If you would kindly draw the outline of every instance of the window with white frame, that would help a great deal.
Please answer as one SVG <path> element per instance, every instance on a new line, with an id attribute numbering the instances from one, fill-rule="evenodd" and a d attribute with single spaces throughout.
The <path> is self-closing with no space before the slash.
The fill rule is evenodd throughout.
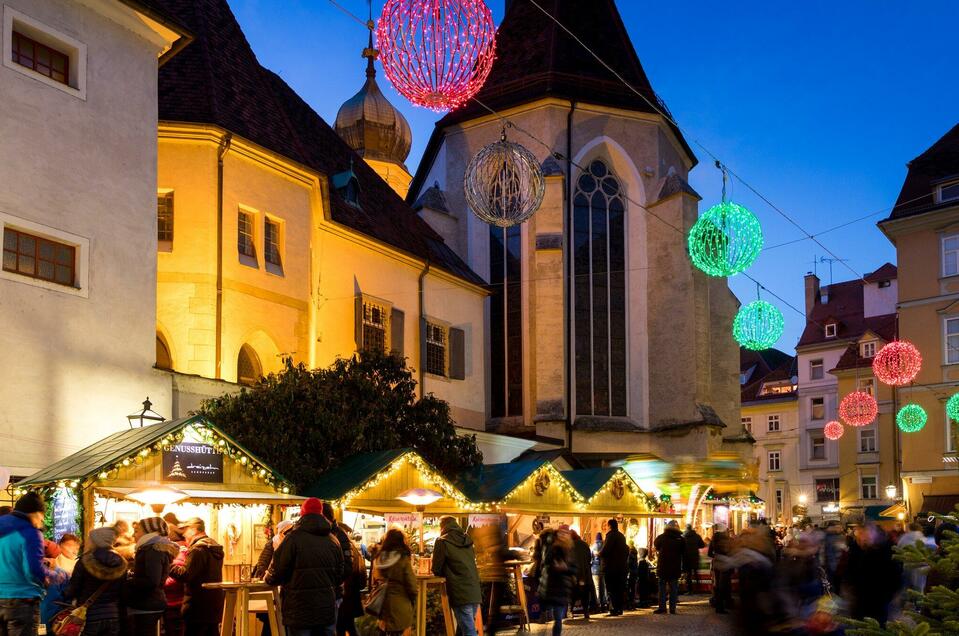
<path id="1" fill-rule="evenodd" d="M 944 356 L 946 364 L 955 364 L 959 363 L 959 317 L 954 318 L 947 318 L 945 321 L 944 330 L 945 354 Z"/>
<path id="2" fill-rule="evenodd" d="M 959 452 L 959 424 L 955 423 L 947 414 L 945 428 L 946 438 L 945 449 L 947 453 L 954 453 Z"/>
<path id="3" fill-rule="evenodd" d="M 857 380 L 857 391 L 863 392 L 871 395 L 875 394 L 875 378 L 861 378 Z"/>
<path id="4" fill-rule="evenodd" d="M 814 397 L 810 399 L 810 404 L 811 420 L 821 420 L 825 419 L 825 397 Z"/>
<path id="5" fill-rule="evenodd" d="M 953 181 L 953 182 L 942 184 L 937 187 L 938 202 L 942 203 L 950 201 L 959 200 L 959 181 Z"/>
<path id="6" fill-rule="evenodd" d="M 858 428 L 859 442 L 859 453 L 872 453 L 877 451 L 877 432 L 874 427 Z"/>
<path id="7" fill-rule="evenodd" d="M 767 465 L 769 471 L 781 471 L 781 464 L 780 460 L 781 458 L 780 451 L 768 451 L 768 461 Z"/>
<path id="8" fill-rule="evenodd" d="M 826 441 L 825 436 L 821 433 L 815 433 L 810 436 L 810 460 L 826 460 Z"/>
<path id="9" fill-rule="evenodd" d="M 781 423 L 779 414 L 771 414 L 767 416 L 767 431 L 772 432 L 779 432 L 780 430 Z"/>
<path id="10" fill-rule="evenodd" d="M 447 329 L 445 326 L 431 322 L 427 322 L 426 329 L 426 372 L 434 375 L 447 377 Z"/>
<path id="11" fill-rule="evenodd" d="M 876 343 L 875 339 L 870 341 L 866 341 L 861 344 L 861 357 L 869 359 L 874 357 L 876 352 Z"/>
<path id="12" fill-rule="evenodd" d="M 824 367 L 822 359 L 810 360 L 810 380 L 818 380 L 823 379 L 824 375 Z"/>
<path id="13" fill-rule="evenodd" d="M 245 257 L 254 261 L 254 267 L 256 258 L 255 237 L 255 223 L 253 213 L 241 210 L 238 210 L 238 218 L 237 245 L 240 258 Z"/>
<path id="14" fill-rule="evenodd" d="M 741 416 L 741 422 L 744 430 L 750 433 L 752 432 L 752 416 Z"/>
<path id="15" fill-rule="evenodd" d="M 941 239 L 942 276 L 953 276 L 959 274 L 959 234 L 945 235 Z"/>
<path id="16" fill-rule="evenodd" d="M 3 44 L 3 66 L 81 99 L 86 99 L 86 45 L 70 36 L 8 6 L 3 6 L 3 32 L 0 40 Z"/>
<path id="17" fill-rule="evenodd" d="M 878 478 L 874 475 L 860 475 L 860 483 L 861 499 L 878 499 Z"/>
<path id="18" fill-rule="evenodd" d="M 775 489 L 775 496 L 776 508 L 778 512 L 783 510 L 783 489 Z"/>
<path id="19" fill-rule="evenodd" d="M 837 331 L 838 327 L 837 323 L 829 323 L 825 325 L 825 338 L 833 338 L 837 336 Z"/>
<path id="20" fill-rule="evenodd" d="M 267 216 L 264 220 L 264 250 L 266 264 L 274 266 L 282 272 L 281 243 L 281 235 L 280 222 Z"/>

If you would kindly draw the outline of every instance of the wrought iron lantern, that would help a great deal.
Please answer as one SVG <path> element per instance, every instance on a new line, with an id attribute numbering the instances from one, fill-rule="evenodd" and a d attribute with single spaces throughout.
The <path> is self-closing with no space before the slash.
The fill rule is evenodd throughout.
<path id="1" fill-rule="evenodd" d="M 501 227 L 510 227 L 524 222 L 541 206 L 545 192 L 545 179 L 536 157 L 522 145 L 508 141 L 504 132 L 500 140 L 484 147 L 474 156 L 467 167 L 464 182 L 464 189 L 467 202 L 475 215 L 486 223 Z"/>

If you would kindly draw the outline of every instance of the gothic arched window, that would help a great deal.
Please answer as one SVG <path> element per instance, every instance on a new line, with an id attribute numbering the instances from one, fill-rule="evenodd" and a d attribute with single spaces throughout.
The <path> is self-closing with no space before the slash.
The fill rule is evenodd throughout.
<path id="1" fill-rule="evenodd" d="M 577 181 L 574 196 L 573 227 L 573 280 L 576 413 L 580 415 L 627 416 L 627 373 L 626 302 L 625 199 L 620 182 L 602 161 L 595 159 Z"/>
<path id="2" fill-rule="evenodd" d="M 156 349 L 155 366 L 160 369 L 173 370 L 172 359 L 169 348 L 161 335 L 157 332 L 156 337 Z"/>
<path id="3" fill-rule="evenodd" d="M 262 369 L 257 355 L 253 349 L 248 345 L 244 344 L 239 351 L 237 362 L 237 383 L 248 386 L 255 384 L 262 376 Z"/>

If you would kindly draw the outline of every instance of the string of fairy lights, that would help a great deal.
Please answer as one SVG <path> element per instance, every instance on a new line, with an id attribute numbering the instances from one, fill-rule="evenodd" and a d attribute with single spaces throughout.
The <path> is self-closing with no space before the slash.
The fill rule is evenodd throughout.
<path id="1" fill-rule="evenodd" d="M 453 110 L 472 100 L 504 123 L 500 140 L 481 148 L 471 161 L 464 176 L 464 191 L 472 211 L 484 222 L 501 227 L 511 227 L 529 219 L 542 204 L 544 193 L 542 167 L 525 147 L 507 139 L 507 129 L 515 129 L 546 148 L 552 157 L 587 173 L 587 169 L 476 98 L 491 71 L 495 52 L 495 26 L 485 0 L 387 0 L 375 29 L 384 72 L 399 93 L 413 103 L 437 111 Z M 728 167 L 718 156 L 684 129 L 658 102 L 631 84 L 587 44 L 535 0 L 528 0 L 647 106 L 691 140 L 713 159 L 723 178 L 722 199 L 699 216 L 688 233 L 624 194 L 625 199 L 686 238 L 691 264 L 710 277 L 727 278 L 741 273 L 757 284 L 757 299 L 741 307 L 733 322 L 733 336 L 742 347 L 755 350 L 769 349 L 782 336 L 785 321 L 780 309 L 761 298 L 763 289 L 811 322 L 805 312 L 784 301 L 747 272 L 765 246 L 759 218 L 747 208 L 726 198 L 727 180 L 731 176 L 804 235 L 801 240 L 811 240 L 865 283 L 864 277 L 756 187 Z M 874 356 L 872 367 L 877 380 L 893 387 L 913 386 L 921 366 L 921 356 L 914 345 L 896 338 Z M 842 398 L 839 418 L 849 426 L 863 426 L 874 421 L 879 409 L 872 394 L 857 390 Z M 909 433 L 923 429 L 929 417 L 920 404 L 908 403 L 896 413 L 896 422 L 901 431 Z M 831 420 L 824 429 L 825 436 L 836 440 L 843 435 L 843 422 Z M 947 416 L 959 422 L 959 393 L 947 402 Z M 818 233 L 823 234 L 878 214 L 874 212 Z M 766 248 L 771 249 L 794 242 L 790 241 Z M 341 10 L 348 12 L 334 0 L 330 0 Z"/>

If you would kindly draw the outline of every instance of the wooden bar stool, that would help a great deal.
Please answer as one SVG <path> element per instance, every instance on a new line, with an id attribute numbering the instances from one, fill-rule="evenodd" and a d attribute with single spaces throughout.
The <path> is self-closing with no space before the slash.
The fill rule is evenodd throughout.
<path id="1" fill-rule="evenodd" d="M 272 633 L 278 636 L 285 636 L 285 630 L 279 618 L 280 612 L 279 607 L 280 603 L 277 589 L 262 582 L 240 583 L 225 582 L 221 583 L 207 583 L 202 586 L 206 589 L 216 589 L 223 590 L 225 594 L 223 616 L 221 625 L 220 636 L 234 636 L 234 622 L 236 636 L 250 636 L 250 623 L 249 618 L 251 600 L 266 600 L 266 609 Z"/>
<path id="2" fill-rule="evenodd" d="M 505 561 L 503 565 L 506 567 L 507 575 L 507 584 L 510 577 L 515 581 L 516 589 L 517 606 L 511 606 L 509 610 L 520 612 L 522 619 L 521 627 L 528 631 L 531 629 L 529 616 L 527 599 L 523 581 L 522 567 L 529 564 L 531 561 Z"/>
<path id="3" fill-rule="evenodd" d="M 445 578 L 429 575 L 417 575 L 416 627 L 416 636 L 426 636 L 427 608 L 427 594 L 430 587 L 435 586 L 440 588 L 442 610 L 444 617 L 446 636 L 454 636 L 455 632 L 453 624 L 453 620 L 445 584 Z"/>

